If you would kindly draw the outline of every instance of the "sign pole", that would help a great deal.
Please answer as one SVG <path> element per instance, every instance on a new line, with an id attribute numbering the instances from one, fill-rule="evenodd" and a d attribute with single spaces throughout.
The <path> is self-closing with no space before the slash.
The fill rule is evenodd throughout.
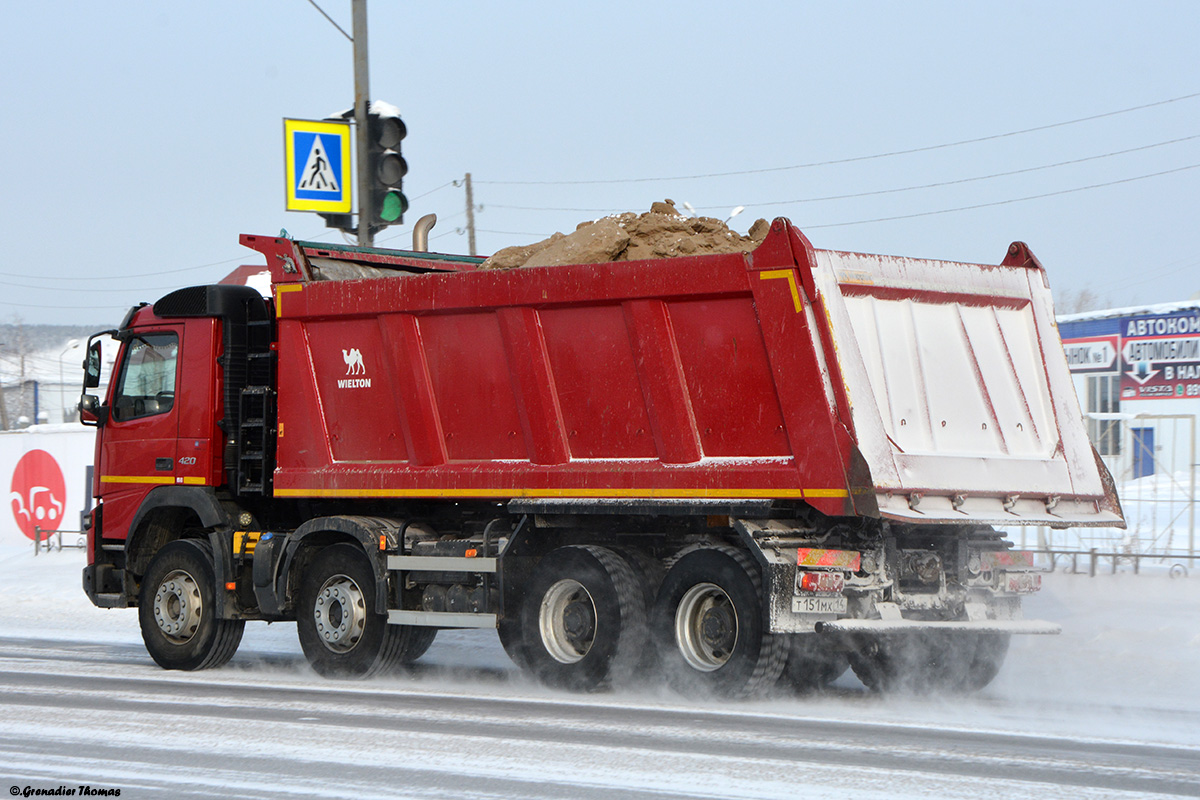
<path id="1" fill-rule="evenodd" d="M 373 243 L 370 221 L 372 217 L 369 167 L 367 155 L 369 146 L 368 118 L 369 88 L 367 18 L 366 0 L 353 0 L 353 31 L 356 135 L 358 199 L 359 212 L 358 225 L 358 246 L 370 247 Z"/>

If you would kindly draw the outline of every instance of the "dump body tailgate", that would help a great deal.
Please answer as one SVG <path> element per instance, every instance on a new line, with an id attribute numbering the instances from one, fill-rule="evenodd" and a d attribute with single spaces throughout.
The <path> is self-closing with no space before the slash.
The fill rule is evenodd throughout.
<path id="1" fill-rule="evenodd" d="M 1055 322 L 1050 293 L 1042 267 L 1022 243 L 1014 243 L 1002 265 L 985 265 L 817 250 L 811 251 L 813 281 L 829 325 L 829 346 L 834 352 L 855 437 L 869 470 L 880 515 L 911 521 L 1122 525 L 1120 510 L 1107 473 L 1089 444 Z"/>

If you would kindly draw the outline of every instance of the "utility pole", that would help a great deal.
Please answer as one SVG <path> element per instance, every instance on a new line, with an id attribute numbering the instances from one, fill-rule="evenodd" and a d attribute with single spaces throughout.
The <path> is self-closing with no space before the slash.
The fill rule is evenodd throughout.
<path id="1" fill-rule="evenodd" d="M 7 406 L 7 394 L 4 388 L 2 377 L 0 379 L 0 431 L 6 431 L 10 428 Z"/>
<path id="2" fill-rule="evenodd" d="M 3 383 L 3 369 L 4 365 L 0 362 L 0 431 L 7 431 L 9 428 L 9 421 L 7 407 L 7 398 Z M 0 341 L 0 352 L 7 351 L 9 342 L 8 341 Z"/>
<path id="3" fill-rule="evenodd" d="M 26 406 L 26 380 L 25 361 L 26 357 L 27 343 L 22 323 L 18 321 L 17 335 L 18 337 L 18 345 L 20 354 L 19 358 L 20 404 L 18 410 L 18 422 L 24 411 Z M 36 422 L 36 412 L 34 421 Z"/>
<path id="4" fill-rule="evenodd" d="M 466 201 L 466 212 L 469 252 L 472 257 L 477 255 L 476 251 L 475 228 L 473 194 L 471 178 L 471 173 L 466 173 L 464 178 Z"/>
<path id="5" fill-rule="evenodd" d="M 369 92 L 367 0 L 352 0 L 355 97 L 358 202 L 358 246 L 369 247 L 374 243 L 370 222 L 373 218 L 371 204 L 371 179 L 367 154 L 369 146 L 368 116 Z"/>

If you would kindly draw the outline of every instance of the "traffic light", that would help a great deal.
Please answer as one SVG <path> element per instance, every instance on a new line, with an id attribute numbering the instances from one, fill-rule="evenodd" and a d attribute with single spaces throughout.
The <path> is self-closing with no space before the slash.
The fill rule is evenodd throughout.
<path id="1" fill-rule="evenodd" d="M 367 154 L 371 179 L 371 191 L 372 227 L 381 227 L 401 223 L 409 203 L 402 192 L 402 182 L 407 170 L 407 165 L 400 151 L 400 145 L 406 134 L 406 126 L 398 115 L 372 111 L 368 116 L 369 145 Z"/>

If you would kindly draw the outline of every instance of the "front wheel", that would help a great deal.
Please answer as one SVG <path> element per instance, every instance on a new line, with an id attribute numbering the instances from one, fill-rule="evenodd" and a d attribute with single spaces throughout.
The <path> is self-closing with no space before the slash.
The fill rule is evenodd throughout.
<path id="1" fill-rule="evenodd" d="M 244 628 L 244 620 L 220 619 L 216 613 L 215 579 L 212 548 L 208 543 L 196 540 L 179 540 L 166 545 L 155 555 L 143 579 L 139 599 L 139 621 L 146 648 L 155 662 L 165 669 L 196 670 L 221 666 L 232 658 L 241 640 Z"/>
<path id="2" fill-rule="evenodd" d="M 297 629 L 301 647 L 314 670 L 323 676 L 339 678 L 363 678 L 416 659 L 431 645 L 437 629 L 388 624 L 386 615 L 375 611 L 376 577 L 363 548 L 349 544 L 338 544 L 322 549 L 302 576 L 297 613 Z"/>
<path id="3" fill-rule="evenodd" d="M 783 669 L 786 652 L 784 639 L 768 632 L 763 612 L 761 576 L 757 566 L 745 552 L 726 546 L 699 548 L 683 555 L 668 572 L 659 591 L 652 616 L 652 633 L 667 680 L 680 692 L 693 692 L 696 688 L 729 698 L 753 695 L 774 684 Z"/>

